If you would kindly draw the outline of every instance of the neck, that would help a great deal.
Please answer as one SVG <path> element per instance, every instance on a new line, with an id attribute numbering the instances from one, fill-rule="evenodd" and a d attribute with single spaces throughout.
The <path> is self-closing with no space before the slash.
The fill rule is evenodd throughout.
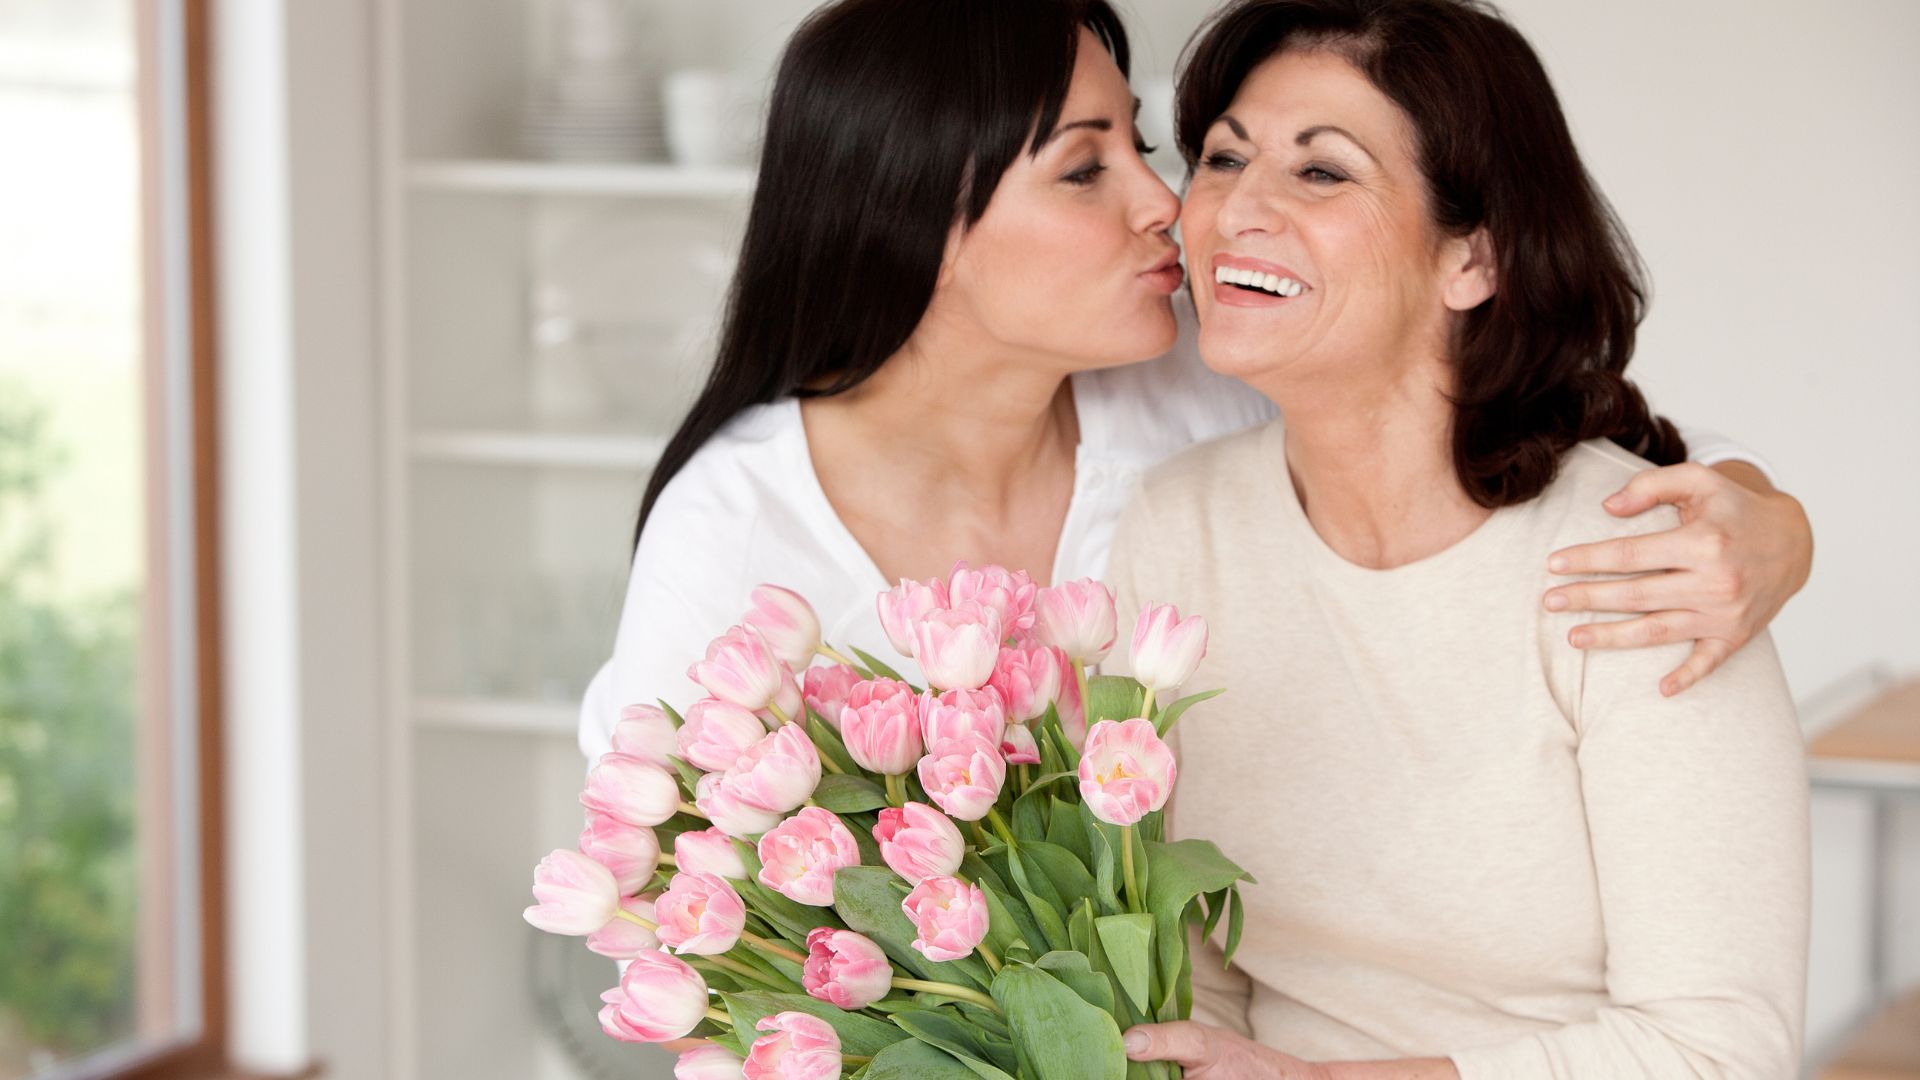
<path id="1" fill-rule="evenodd" d="M 945 500 L 958 497 L 984 509 L 1007 506 L 1016 490 L 1031 483 L 1042 465 L 1064 461 L 1070 471 L 1079 432 L 1070 386 L 1062 368 L 998 352 L 987 346 L 920 333 L 859 387 L 833 398 L 809 400 L 810 420 L 817 420 L 816 454 L 859 455 L 876 466 L 884 462 L 891 483 L 910 485 L 906 490 L 941 491 Z"/>
<path id="2" fill-rule="evenodd" d="M 1450 444 L 1453 410 L 1448 398 L 1451 381 L 1444 357 L 1432 356 L 1369 380 L 1351 375 L 1367 365 L 1328 365 L 1334 376 L 1290 381 L 1280 375 L 1259 386 L 1284 412 L 1288 474 L 1314 531 L 1341 557 L 1363 567 L 1386 569 L 1415 562 L 1443 551 L 1472 533 L 1492 513 L 1469 499 L 1454 470 Z"/>

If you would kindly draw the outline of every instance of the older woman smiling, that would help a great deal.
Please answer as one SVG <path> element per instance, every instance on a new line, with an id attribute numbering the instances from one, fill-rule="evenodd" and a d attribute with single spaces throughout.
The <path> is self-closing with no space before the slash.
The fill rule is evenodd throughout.
<path id="1" fill-rule="evenodd" d="M 1285 413 L 1280 422 L 1191 451 L 1153 473 L 1119 529 L 1112 570 L 1125 604 L 1167 599 L 1208 613 L 1216 646 L 1186 691 L 1225 685 L 1249 708 L 1178 729 L 1184 779 L 1169 828 L 1191 821 L 1258 877 L 1232 978 L 1196 959 L 1197 1023 L 1138 1027 L 1128 1037 L 1134 1057 L 1180 1060 L 1197 1077 L 1788 1076 L 1797 1068 L 1802 1021 L 1808 891 L 1805 785 L 1799 732 L 1774 650 L 1763 634 L 1684 696 L 1654 690 L 1687 645 L 1598 654 L 1569 646 L 1573 618 L 1539 603 L 1550 554 L 1580 536 L 1637 537 L 1671 522 L 1671 510 L 1625 522 L 1599 511 L 1599 501 L 1647 463 L 1680 459 L 1680 440 L 1624 377 L 1643 296 L 1632 249 L 1583 169 L 1544 69 L 1519 34 L 1484 7 L 1452 0 L 1239 0 L 1216 17 L 1195 45 L 1180 87 L 1180 139 L 1195 171 L 1182 217 L 1207 365 L 1257 387 Z"/>

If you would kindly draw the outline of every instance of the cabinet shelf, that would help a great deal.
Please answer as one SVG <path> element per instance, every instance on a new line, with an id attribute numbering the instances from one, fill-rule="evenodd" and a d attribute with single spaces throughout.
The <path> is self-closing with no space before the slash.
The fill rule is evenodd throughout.
<path id="1" fill-rule="evenodd" d="M 667 441 L 664 437 L 626 435 L 499 430 L 442 430 L 415 432 L 411 437 L 411 452 L 416 460 L 449 463 L 526 467 L 550 467 L 609 470 L 632 472 L 649 470 L 657 463 Z"/>
<path id="2" fill-rule="evenodd" d="M 660 163 L 584 163 L 505 159 L 455 159 L 412 162 L 407 168 L 407 181 L 415 190 L 483 193 L 581 195 L 702 200 L 728 200 L 746 197 L 754 187 L 754 171 L 746 167 L 696 168 Z"/>
<path id="3" fill-rule="evenodd" d="M 416 699 L 413 706 L 413 719 L 416 725 L 429 728 L 491 732 L 503 734 L 563 735 L 571 737 L 576 734 L 579 716 L 577 706 L 565 703 L 484 698 L 448 698 L 430 697 Z"/>

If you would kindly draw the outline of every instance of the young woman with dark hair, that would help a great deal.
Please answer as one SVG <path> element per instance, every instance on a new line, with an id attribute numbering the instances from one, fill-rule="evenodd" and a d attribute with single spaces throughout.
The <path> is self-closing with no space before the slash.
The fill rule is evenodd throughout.
<path id="1" fill-rule="evenodd" d="M 1180 1060 L 1193 1078 L 1791 1077 L 1800 1065 L 1809 898 L 1807 789 L 1795 712 L 1774 649 L 1764 633 L 1686 695 L 1661 696 L 1653 684 L 1691 645 L 1596 653 L 1569 647 L 1576 620 L 1539 603 L 1551 552 L 1596 535 L 1644 545 L 1679 517 L 1668 509 L 1620 521 L 1599 504 L 1655 457 L 1677 460 L 1680 441 L 1625 378 L 1642 295 L 1632 249 L 1582 165 L 1546 72 L 1519 32 L 1474 0 L 1237 0 L 1214 18 L 1193 47 L 1178 90 L 1180 147 L 1195 169 L 1181 219 L 1207 365 L 1262 390 L 1286 418 L 1190 451 L 1152 473 L 1118 529 L 1111 574 L 1125 603 L 1172 600 L 1208 614 L 1214 647 L 1183 694 L 1227 686 L 1239 707 L 1176 731 L 1184 782 L 1169 809 L 1169 833 L 1190 822 L 1254 877 L 1233 972 L 1214 950 L 1195 954 L 1196 1021 L 1130 1031 L 1134 1058 Z"/>
<path id="2" fill-rule="evenodd" d="M 718 355 L 708 383 L 650 479 L 636 527 L 634 560 L 613 656 L 596 675 L 583 702 L 579 742 L 590 763 L 606 750 L 624 705 L 699 696 L 685 674 L 690 651 L 738 621 L 753 585 L 774 581 L 812 600 L 832 641 L 858 643 L 910 673 L 912 664 L 887 650 L 872 598 L 898 578 L 944 575 L 958 559 L 1023 569 L 1041 584 L 1103 574 L 1116 521 L 1145 469 L 1186 446 L 1246 428 L 1274 416 L 1264 396 L 1199 364 L 1172 229 L 1180 204 L 1139 154 L 1124 29 L 1104 0 L 840 0 L 818 10 L 794 34 L 777 73 L 758 181 Z M 1594 646 L 1622 646 L 1687 609 L 1702 611 L 1689 634 L 1730 648 L 1763 626 L 1805 578 L 1809 542 L 1800 508 L 1729 447 L 1696 439 L 1697 472 L 1654 471 L 1635 483 L 1619 512 L 1685 500 L 1696 518 L 1624 571 L 1650 571 L 1649 606 L 1568 587 L 1569 606 L 1655 612 L 1636 623 L 1595 625 Z M 1718 599 L 1719 583 L 1736 577 L 1744 587 Z M 1606 552 L 1577 550 L 1574 569 Z"/>

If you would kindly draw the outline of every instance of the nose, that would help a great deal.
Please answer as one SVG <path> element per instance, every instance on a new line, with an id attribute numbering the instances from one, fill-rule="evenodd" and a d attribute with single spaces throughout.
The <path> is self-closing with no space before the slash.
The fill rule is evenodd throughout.
<path id="1" fill-rule="evenodd" d="M 1142 162 L 1140 184 L 1134 207 L 1134 225 L 1137 231 L 1148 233 L 1169 231 L 1177 220 L 1181 206 L 1180 199 L 1154 171 Z"/>
<path id="2" fill-rule="evenodd" d="M 1215 221 L 1217 231 L 1224 236 L 1240 236 L 1260 232 L 1276 233 L 1286 229 L 1286 214 L 1279 180 L 1258 160 L 1244 167 L 1221 199 Z"/>

